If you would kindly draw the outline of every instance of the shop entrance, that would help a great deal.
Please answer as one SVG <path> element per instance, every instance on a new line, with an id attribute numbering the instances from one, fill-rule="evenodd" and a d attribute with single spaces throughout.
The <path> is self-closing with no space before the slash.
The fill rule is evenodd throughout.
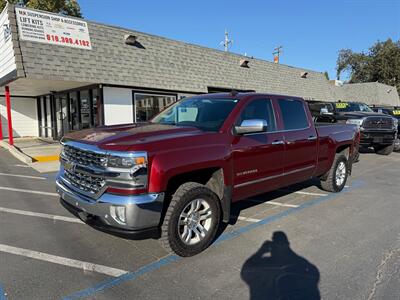
<path id="1" fill-rule="evenodd" d="M 51 138 L 59 141 L 64 135 L 72 131 L 96 127 L 102 124 L 102 109 L 100 97 L 101 93 L 100 88 L 95 87 L 93 88 L 89 88 L 63 92 L 59 92 L 44 96 L 38 97 L 39 129 L 40 137 Z"/>

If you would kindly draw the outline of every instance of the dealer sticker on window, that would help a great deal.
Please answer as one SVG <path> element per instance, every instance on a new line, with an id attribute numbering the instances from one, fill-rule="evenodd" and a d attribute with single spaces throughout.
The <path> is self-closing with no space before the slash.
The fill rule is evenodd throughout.
<path id="1" fill-rule="evenodd" d="M 393 115 L 400 115 L 400 110 L 393 110 Z"/>
<path id="2" fill-rule="evenodd" d="M 343 102 L 340 102 L 336 103 L 336 108 L 340 108 L 338 109 L 342 108 L 346 108 L 348 105 L 348 103 Z"/>

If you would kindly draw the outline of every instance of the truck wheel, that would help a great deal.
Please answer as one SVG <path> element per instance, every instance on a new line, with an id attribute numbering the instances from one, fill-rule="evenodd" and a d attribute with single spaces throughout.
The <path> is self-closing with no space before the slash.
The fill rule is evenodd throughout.
<path id="1" fill-rule="evenodd" d="M 175 252 L 177 255 L 185 257 L 192 256 L 201 252 L 211 244 L 215 236 L 219 226 L 221 217 L 219 200 L 216 194 L 206 187 L 198 183 L 189 182 L 181 185 L 174 194 L 165 216 L 162 226 L 161 242 L 168 251 Z"/>
<path id="2" fill-rule="evenodd" d="M 393 152 L 394 148 L 394 144 L 387 146 L 374 146 L 374 149 L 377 154 L 384 155 L 389 155 Z"/>
<path id="3" fill-rule="evenodd" d="M 321 186 L 323 190 L 331 192 L 340 192 L 344 187 L 346 183 L 348 176 L 348 160 L 344 154 L 336 154 L 334 161 L 331 168 L 328 173 L 326 180 L 321 181 Z"/>

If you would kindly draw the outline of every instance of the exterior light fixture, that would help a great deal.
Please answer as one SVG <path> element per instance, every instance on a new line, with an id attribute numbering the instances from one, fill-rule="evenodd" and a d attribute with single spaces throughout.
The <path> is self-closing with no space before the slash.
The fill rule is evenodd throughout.
<path id="1" fill-rule="evenodd" d="M 249 68 L 249 67 L 248 63 L 249 65 L 249 60 L 245 59 L 241 59 L 239 65 L 240 63 L 240 66 L 245 68 Z"/>
<path id="2" fill-rule="evenodd" d="M 301 78 L 307 78 L 308 72 L 302 72 L 301 74 Z"/>
<path id="3" fill-rule="evenodd" d="M 130 45 L 134 45 L 132 46 L 136 45 L 137 41 L 137 36 L 129 34 L 125 34 L 127 35 L 124 35 L 125 44 Z"/>

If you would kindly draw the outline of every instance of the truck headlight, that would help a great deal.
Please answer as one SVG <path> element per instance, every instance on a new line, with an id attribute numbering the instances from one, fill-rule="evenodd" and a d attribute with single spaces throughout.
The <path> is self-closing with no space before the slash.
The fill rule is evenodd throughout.
<path id="1" fill-rule="evenodd" d="M 146 156 L 144 155 L 142 156 L 109 156 L 107 160 L 107 165 L 108 167 L 121 168 L 132 168 L 136 166 L 145 166 L 147 161 Z"/>
<path id="2" fill-rule="evenodd" d="M 363 123 L 364 120 L 362 119 L 349 119 L 345 122 L 348 124 L 358 125 L 356 126 L 361 127 Z"/>

